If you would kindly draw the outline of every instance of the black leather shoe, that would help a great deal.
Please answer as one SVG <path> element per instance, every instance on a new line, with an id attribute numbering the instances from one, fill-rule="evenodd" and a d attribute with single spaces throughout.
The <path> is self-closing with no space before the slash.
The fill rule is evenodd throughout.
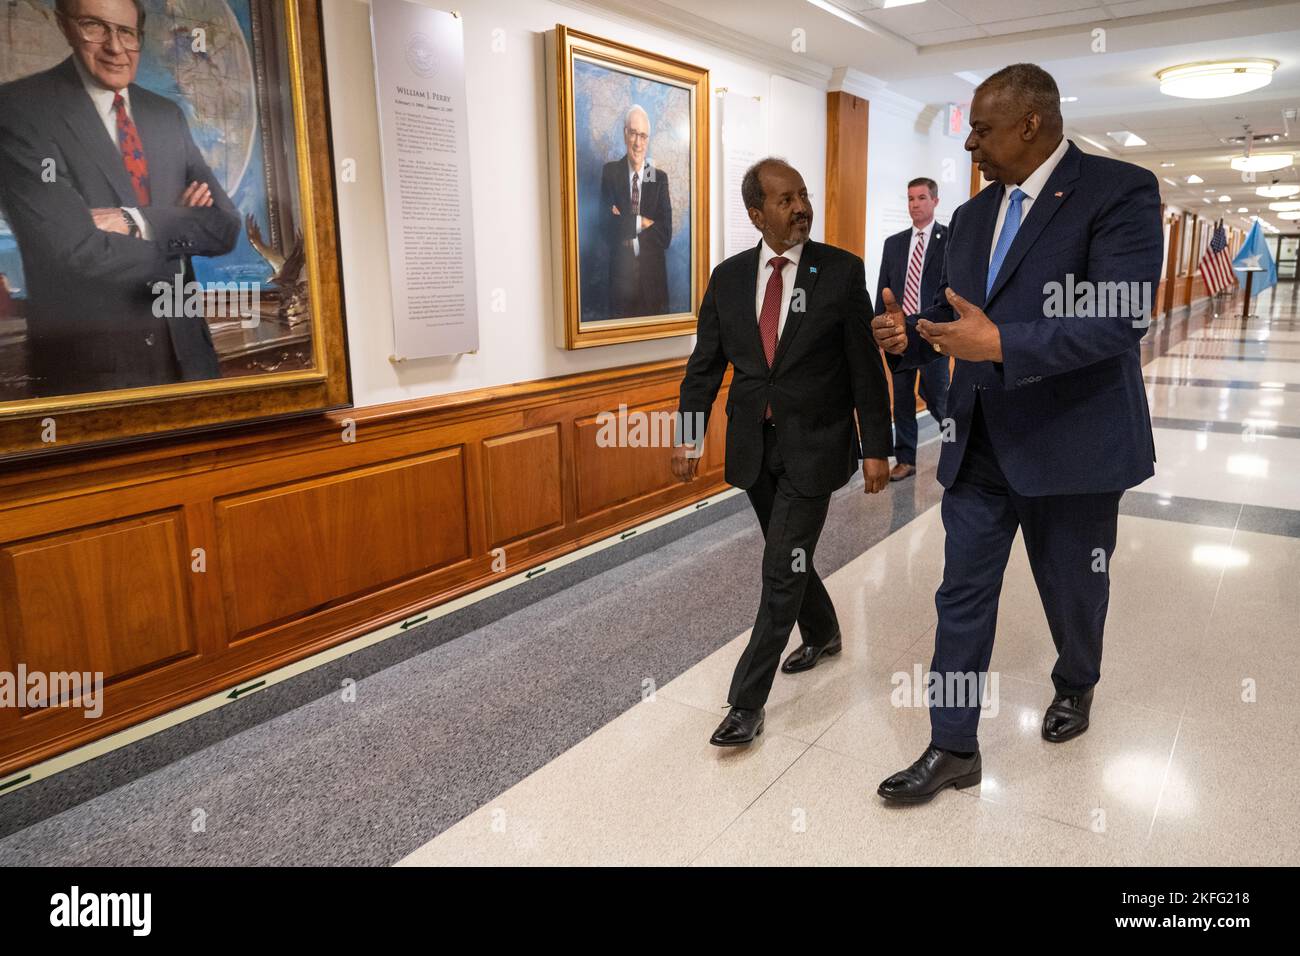
<path id="1" fill-rule="evenodd" d="M 978 785 L 981 781 L 982 769 L 981 757 L 978 750 L 968 758 L 962 758 L 932 745 L 909 768 L 893 775 L 882 782 L 878 788 L 878 795 L 890 802 L 913 804 L 928 802 L 940 791 L 950 786 L 960 789 Z"/>
<path id="2" fill-rule="evenodd" d="M 721 747 L 745 745 L 753 741 L 756 736 L 762 734 L 764 719 L 764 708 L 746 709 L 733 707 L 710 738 L 710 743 Z"/>
<path id="3" fill-rule="evenodd" d="M 1093 697 L 1093 689 L 1091 688 L 1082 695 L 1067 695 L 1057 694 L 1045 714 L 1042 726 L 1042 736 L 1045 740 L 1058 743 L 1069 740 L 1088 730 L 1090 709 Z"/>
<path id="4" fill-rule="evenodd" d="M 821 656 L 833 656 L 839 654 L 842 649 L 842 642 L 841 635 L 837 633 L 835 637 L 827 644 L 822 646 L 815 646 L 803 644 L 789 655 L 781 665 L 781 671 L 785 673 L 796 673 L 808 670 L 815 666 Z"/>

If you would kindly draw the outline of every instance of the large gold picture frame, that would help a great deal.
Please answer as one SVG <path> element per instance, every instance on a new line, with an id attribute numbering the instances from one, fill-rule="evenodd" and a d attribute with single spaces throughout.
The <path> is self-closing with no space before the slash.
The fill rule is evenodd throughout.
<path id="1" fill-rule="evenodd" d="M 288 316 L 282 304 L 279 317 L 301 334 L 283 336 L 287 344 L 259 353 L 253 336 L 236 346 L 251 353 L 241 370 L 211 379 L 0 401 L 0 463 L 165 435 L 347 407 L 351 403 L 342 299 L 320 0 L 247 0 L 263 21 L 252 68 L 259 110 L 258 134 L 266 161 L 259 172 L 267 184 L 268 208 L 261 224 L 240 222 L 253 245 L 279 273 L 282 288 L 272 293 L 273 303 L 289 299 L 298 313 Z M 276 168 L 271 158 L 277 153 L 292 159 Z M 299 277 L 296 287 L 283 277 Z"/>
<path id="2" fill-rule="evenodd" d="M 572 349 L 692 334 L 709 270 L 709 71 L 703 68 L 557 25 L 546 37 L 547 67 L 552 86 L 550 93 L 550 146 L 556 345 Z M 633 207 L 654 216 L 633 215 Z"/>

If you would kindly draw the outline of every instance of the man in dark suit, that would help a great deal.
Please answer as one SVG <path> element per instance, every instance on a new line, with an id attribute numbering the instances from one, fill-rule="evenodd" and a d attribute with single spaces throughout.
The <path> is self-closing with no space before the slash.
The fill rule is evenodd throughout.
<path id="1" fill-rule="evenodd" d="M 214 378 L 220 374 L 207 323 L 201 316 L 155 316 L 154 282 L 192 281 L 190 255 L 220 256 L 233 248 L 239 232 L 239 215 L 201 156 L 178 105 L 134 84 L 139 62 L 145 15 L 139 0 L 58 0 L 57 18 L 73 54 L 55 68 L 0 86 L 0 208 L 18 240 L 26 279 L 29 340 L 37 394 L 58 395 Z"/>
<path id="2" fill-rule="evenodd" d="M 760 604 L 749 643 L 736 667 L 728 698 L 732 708 L 710 741 L 719 747 L 747 744 L 762 730 L 765 704 L 782 652 L 797 621 L 803 642 L 782 665 L 790 673 L 806 670 L 841 649 L 840 629 L 832 602 L 814 567 L 814 554 L 832 493 L 850 480 L 861 457 L 866 493 L 877 493 L 887 485 L 890 438 L 886 379 L 870 334 L 871 303 L 861 259 L 851 253 L 808 239 L 813 213 L 801 175 L 782 160 L 766 158 L 753 166 L 742 179 L 742 197 L 762 240 L 754 249 L 735 255 L 715 267 L 698 313 L 697 341 L 680 388 L 679 433 L 684 442 L 673 451 L 672 470 L 680 480 L 693 480 L 709 412 L 728 364 L 734 368 L 726 409 L 726 481 L 747 491 L 765 537 Z"/>
<path id="3" fill-rule="evenodd" d="M 609 318 L 662 315 L 668 312 L 668 286 L 665 253 L 672 239 L 672 209 L 667 175 L 646 161 L 651 124 L 643 107 L 634 104 L 626 114 L 624 126 L 625 156 L 603 166 L 601 186 L 601 229 L 608 251 Z"/>
<path id="4" fill-rule="evenodd" d="M 906 312 L 919 313 L 921 303 L 930 303 L 939 286 L 944 254 L 945 227 L 933 218 L 938 199 L 937 182 L 921 176 L 908 183 L 908 211 L 913 224 L 911 228 L 889 236 L 884 243 L 876 300 L 882 303 L 884 289 L 888 288 Z M 895 465 L 890 474 L 890 481 L 902 480 L 915 474 L 918 434 L 914 396 L 917 384 L 918 369 L 908 368 L 893 373 Z M 948 359 L 937 357 L 920 368 L 920 395 L 925 401 L 929 412 L 942 429 L 949 381 Z"/>
<path id="5" fill-rule="evenodd" d="M 873 320 L 874 335 L 895 368 L 918 366 L 938 355 L 957 358 L 947 406 L 956 437 L 942 448 L 938 477 L 946 489 L 941 507 L 946 537 L 944 578 L 935 598 L 939 616 L 929 692 L 932 741 L 914 765 L 882 782 L 877 792 L 890 802 L 923 802 L 947 786 L 964 787 L 980 783 L 981 763 L 976 734 L 1005 566 L 1019 527 L 1059 657 L 1051 674 L 1056 693 L 1041 726 L 1044 740 L 1065 742 L 1086 730 L 1100 666 L 1120 496 L 1153 474 L 1154 444 L 1140 364 L 1140 341 L 1149 322 L 1149 295 L 1159 281 L 1163 245 L 1157 181 L 1150 172 L 1121 161 L 1085 154 L 1063 137 L 1058 88 L 1049 73 L 1032 64 L 1017 64 L 994 73 L 975 90 L 966 149 L 992 184 L 953 213 L 942 289 L 928 309 L 905 318 L 891 294 L 885 297 L 886 312 Z M 1111 307 L 1095 310 L 1082 301 L 1061 306 L 1059 291 L 1067 280 L 1111 298 Z"/>

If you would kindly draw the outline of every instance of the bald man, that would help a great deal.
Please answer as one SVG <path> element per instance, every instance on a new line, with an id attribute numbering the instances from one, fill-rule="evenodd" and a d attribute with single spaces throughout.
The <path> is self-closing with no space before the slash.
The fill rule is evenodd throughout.
<path id="1" fill-rule="evenodd" d="M 640 105 L 633 105 L 625 116 L 623 134 L 626 152 L 622 158 L 604 165 L 602 173 L 600 218 L 602 235 L 608 248 L 608 318 L 661 315 L 669 311 L 665 252 L 672 239 L 672 213 L 667 174 L 648 163 L 648 149 L 651 127 L 648 115 Z"/>

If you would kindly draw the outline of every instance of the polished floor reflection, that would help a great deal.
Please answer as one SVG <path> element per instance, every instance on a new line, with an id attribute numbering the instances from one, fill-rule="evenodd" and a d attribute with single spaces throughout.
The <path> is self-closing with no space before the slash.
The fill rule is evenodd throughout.
<path id="1" fill-rule="evenodd" d="M 1089 732 L 1062 746 L 1041 741 L 1038 727 L 1051 695 L 1052 644 L 1019 540 L 1007 573 L 993 664 L 998 694 L 980 724 L 985 776 L 979 789 L 945 793 L 927 806 L 900 809 L 886 806 L 873 793 L 880 778 L 912 761 L 928 740 L 928 715 L 903 690 L 930 658 L 935 620 L 932 597 L 942 571 L 942 528 L 933 506 L 828 576 L 845 634 L 845 653 L 804 675 L 777 677 L 764 734 L 750 749 L 722 752 L 706 743 L 722 712 L 732 667 L 748 635 L 742 634 L 404 859 L 402 863 L 885 864 L 1295 864 L 1300 862 L 1300 831 L 1290 817 L 1300 773 L 1300 710 L 1293 705 L 1300 661 L 1295 652 L 1300 601 L 1300 340 L 1295 283 L 1286 283 L 1256 300 L 1256 318 L 1241 320 L 1239 302 L 1154 328 L 1143 348 L 1159 458 L 1156 476 L 1124 499 L 1103 670 Z M 932 466 L 919 479 L 933 483 Z"/>

